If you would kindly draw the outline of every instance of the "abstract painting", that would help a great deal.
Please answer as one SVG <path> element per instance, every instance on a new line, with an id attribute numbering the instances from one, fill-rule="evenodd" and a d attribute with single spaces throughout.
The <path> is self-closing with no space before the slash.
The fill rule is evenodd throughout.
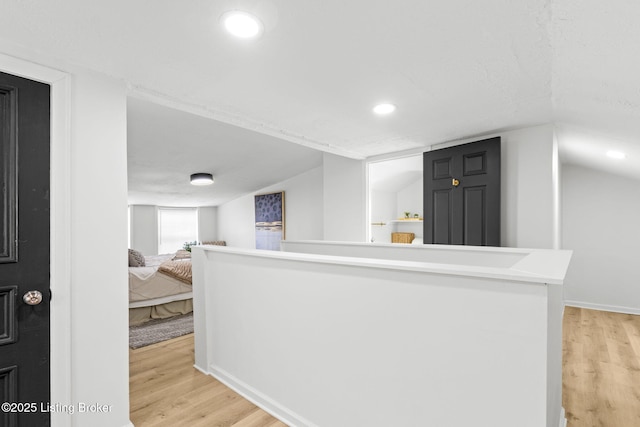
<path id="1" fill-rule="evenodd" d="M 285 220 L 284 197 L 284 192 L 279 192 L 275 193 L 265 194 L 255 196 L 255 221 L 256 249 L 275 250 L 280 250 L 280 241 L 285 239 Z"/>

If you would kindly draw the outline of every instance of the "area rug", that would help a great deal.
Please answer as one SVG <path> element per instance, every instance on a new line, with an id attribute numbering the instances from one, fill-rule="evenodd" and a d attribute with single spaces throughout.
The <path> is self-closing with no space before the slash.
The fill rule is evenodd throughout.
<path id="1" fill-rule="evenodd" d="M 190 313 L 182 315 L 176 316 L 166 319 L 154 319 L 140 325 L 130 326 L 129 331 L 129 342 L 130 348 L 134 349 L 146 346 L 188 334 L 193 332 L 193 313 Z"/>

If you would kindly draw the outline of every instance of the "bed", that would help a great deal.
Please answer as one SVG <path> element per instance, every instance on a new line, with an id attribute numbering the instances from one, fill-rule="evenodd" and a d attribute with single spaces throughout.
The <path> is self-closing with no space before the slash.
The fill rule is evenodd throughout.
<path id="1" fill-rule="evenodd" d="M 149 256 L 144 256 L 138 251 L 129 249 L 129 325 L 137 325 L 153 319 L 162 319 L 193 312 L 193 298 L 191 278 L 191 253 L 181 249 L 175 253 Z M 226 241 L 204 241 L 202 245 L 226 246 Z"/>
<path id="2" fill-rule="evenodd" d="M 176 258 L 177 254 L 165 254 L 144 257 L 144 266 L 129 266 L 129 317 L 130 325 L 140 324 L 152 319 L 168 318 L 193 311 L 191 277 L 191 259 L 185 256 Z M 167 269 L 178 265 L 181 271 L 185 272 L 182 277 L 171 274 Z"/>

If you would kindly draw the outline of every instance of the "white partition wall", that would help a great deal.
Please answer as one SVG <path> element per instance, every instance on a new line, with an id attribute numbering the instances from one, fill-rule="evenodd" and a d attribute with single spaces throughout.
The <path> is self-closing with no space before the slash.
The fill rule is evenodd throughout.
<path id="1" fill-rule="evenodd" d="M 375 245 L 316 242 L 287 242 L 282 253 L 231 248 L 198 247 L 193 249 L 196 352 L 196 366 L 227 384 L 291 426 L 378 426 L 403 425 L 523 427 L 559 427 L 564 419 L 561 407 L 561 343 L 556 339 L 561 328 L 561 285 L 571 252 L 422 246 Z"/>

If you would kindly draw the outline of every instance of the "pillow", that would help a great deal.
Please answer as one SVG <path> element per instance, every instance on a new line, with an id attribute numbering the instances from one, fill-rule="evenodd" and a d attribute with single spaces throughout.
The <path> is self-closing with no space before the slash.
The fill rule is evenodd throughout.
<path id="1" fill-rule="evenodd" d="M 173 260 L 190 259 L 191 257 L 191 252 L 184 250 L 178 250 L 175 255 L 172 259 Z"/>
<path id="2" fill-rule="evenodd" d="M 131 249 L 129 249 L 128 252 L 129 263 L 129 267 L 143 267 L 147 264 L 145 264 L 145 259 L 141 252 Z"/>
<path id="3" fill-rule="evenodd" d="M 226 246 L 226 241 L 203 241 L 202 244 L 205 245 L 213 245 L 222 246 Z"/>

